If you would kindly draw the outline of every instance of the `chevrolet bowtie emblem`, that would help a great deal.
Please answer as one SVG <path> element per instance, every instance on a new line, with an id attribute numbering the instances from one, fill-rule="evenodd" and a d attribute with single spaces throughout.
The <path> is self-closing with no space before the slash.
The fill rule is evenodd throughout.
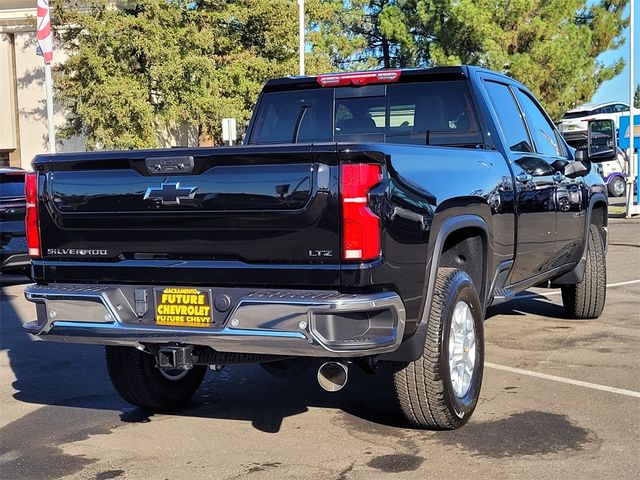
<path id="1" fill-rule="evenodd" d="M 148 187 L 144 195 L 144 200 L 159 200 L 162 205 L 175 205 L 180 204 L 185 200 L 193 200 L 198 187 L 182 187 L 179 182 L 170 182 L 166 183 L 162 183 L 159 187 Z"/>

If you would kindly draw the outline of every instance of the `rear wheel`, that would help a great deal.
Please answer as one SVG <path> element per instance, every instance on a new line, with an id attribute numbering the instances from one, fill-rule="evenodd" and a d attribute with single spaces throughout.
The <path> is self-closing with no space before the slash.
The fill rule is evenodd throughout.
<path id="1" fill-rule="evenodd" d="M 606 300 L 606 260 L 602 238 L 597 225 L 590 225 L 587 249 L 587 256 L 585 270 L 582 281 L 573 285 L 566 285 L 562 287 L 562 297 L 565 313 L 569 318 L 582 319 L 594 319 L 600 316 L 604 308 Z"/>
<path id="2" fill-rule="evenodd" d="M 404 365 L 394 373 L 395 391 L 405 417 L 416 426 L 434 429 L 455 429 L 465 424 L 475 409 L 479 396 L 482 380 L 484 356 L 483 315 L 479 299 L 471 278 L 462 270 L 450 268 L 439 268 L 427 328 L 427 338 L 422 357 Z"/>
<path id="3" fill-rule="evenodd" d="M 154 356 L 132 347 L 106 346 L 106 353 L 107 368 L 113 385 L 124 400 L 134 405 L 145 408 L 162 410 L 178 407 L 186 404 L 195 393 L 203 380 L 207 367 L 202 365 L 195 365 L 191 370 L 164 370 L 156 367 Z"/>

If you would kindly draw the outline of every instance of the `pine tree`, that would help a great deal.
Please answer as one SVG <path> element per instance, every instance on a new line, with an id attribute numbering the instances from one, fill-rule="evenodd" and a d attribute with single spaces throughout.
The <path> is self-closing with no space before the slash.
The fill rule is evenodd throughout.
<path id="1" fill-rule="evenodd" d="M 559 116 L 562 111 L 561 103 L 568 105 L 588 102 L 602 82 L 612 78 L 622 71 L 625 61 L 621 58 L 608 65 L 603 64 L 597 57 L 603 52 L 623 45 L 622 31 L 629 23 L 622 15 L 629 0 L 602 0 L 595 2 L 580 0 L 408 0 L 395 6 L 403 15 L 405 24 L 414 37 L 417 63 L 427 65 L 473 64 L 506 73 L 527 85 L 544 104 L 551 115 Z"/>
<path id="2" fill-rule="evenodd" d="M 56 97 L 66 107 L 68 121 L 61 136 L 84 134 L 87 148 L 141 148 L 158 146 L 158 130 L 185 123 L 197 127 L 201 139 L 220 139 L 222 117 L 235 117 L 239 123 L 247 123 L 261 87 L 268 78 L 298 74 L 298 18 L 296 0 L 131 0 L 114 4 L 113 0 L 90 0 L 73 3 L 60 1 L 54 3 L 54 24 L 65 27 L 58 29 L 58 41 L 70 55 L 55 76 Z M 319 48 L 308 53 L 306 63 L 309 74 L 334 70 L 335 57 Z M 328 23 L 335 22 L 341 12 L 336 4 L 328 11 L 322 0 L 307 0 L 308 8 L 325 15 Z M 314 37 L 319 44 L 336 45 L 330 34 L 318 29 Z M 337 46 L 338 56 L 349 57 L 358 44 Z"/>
<path id="3" fill-rule="evenodd" d="M 58 42 L 70 56 L 55 74 L 56 96 L 67 109 L 68 124 L 61 135 L 85 135 L 88 148 L 136 148 L 157 146 L 158 130 L 187 123 L 196 127 L 202 139 L 219 139 L 222 117 L 233 117 L 246 124 L 263 83 L 269 78 L 298 74 L 297 0 L 85 0 L 53 1 L 53 23 L 58 26 Z M 626 0 L 466 0 L 307 0 L 307 74 L 340 70 L 459 64 L 473 64 L 508 73 L 528 86 L 554 116 L 561 114 L 560 102 L 569 105 L 588 101 L 601 83 L 617 75 L 625 65 L 622 58 L 607 66 L 598 60 L 599 54 L 623 44 L 621 33 L 629 21 L 623 17 Z"/>

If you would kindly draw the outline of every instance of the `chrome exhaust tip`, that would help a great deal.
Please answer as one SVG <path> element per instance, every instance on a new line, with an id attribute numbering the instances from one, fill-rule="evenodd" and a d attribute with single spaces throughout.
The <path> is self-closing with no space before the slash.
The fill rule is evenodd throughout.
<path id="1" fill-rule="evenodd" d="M 336 392 L 342 389 L 346 385 L 348 378 L 348 369 L 347 365 L 341 362 L 330 361 L 322 364 L 318 370 L 317 377 L 319 385 L 326 391 L 331 392 Z"/>

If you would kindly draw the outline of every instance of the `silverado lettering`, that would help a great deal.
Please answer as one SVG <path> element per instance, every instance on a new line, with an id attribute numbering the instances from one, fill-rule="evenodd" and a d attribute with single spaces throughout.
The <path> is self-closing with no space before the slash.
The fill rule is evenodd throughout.
<path id="1" fill-rule="evenodd" d="M 104 249 L 88 249 L 66 248 L 48 248 L 47 251 L 47 255 L 61 255 L 63 256 L 68 255 L 91 256 L 108 256 L 108 250 Z"/>

